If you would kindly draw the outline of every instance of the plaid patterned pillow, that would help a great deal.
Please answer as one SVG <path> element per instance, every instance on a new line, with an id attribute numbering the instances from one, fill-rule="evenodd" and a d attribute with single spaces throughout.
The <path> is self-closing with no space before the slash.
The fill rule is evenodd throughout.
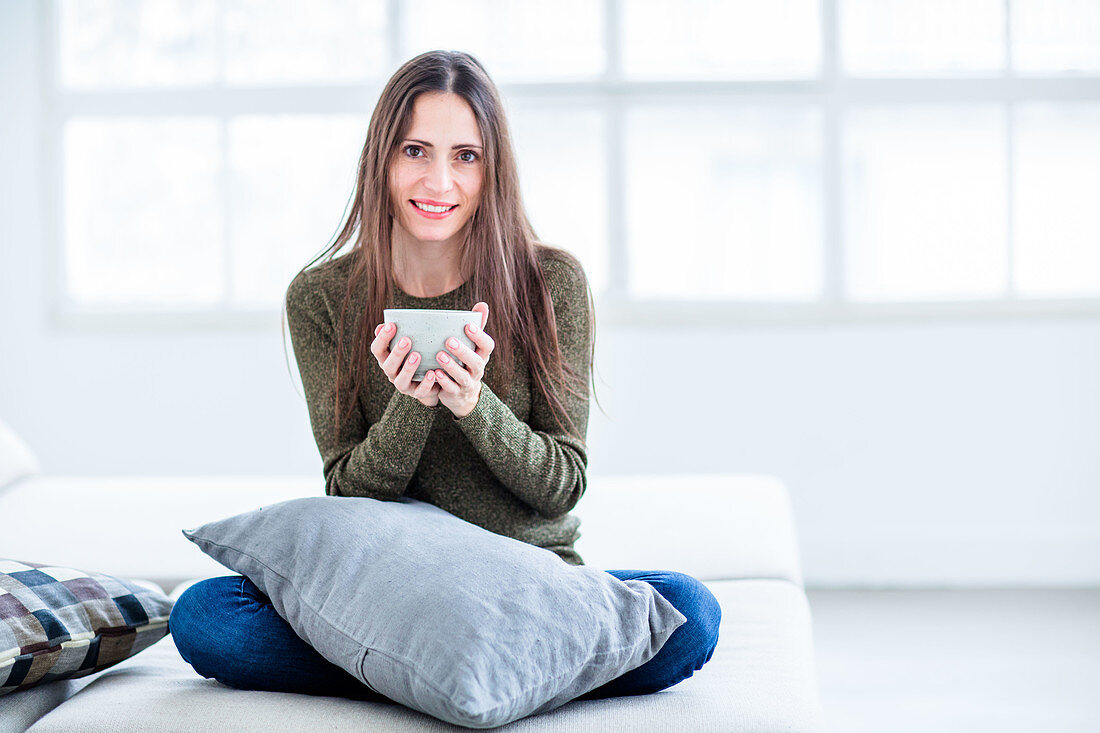
<path id="1" fill-rule="evenodd" d="M 109 667 L 141 651 L 167 635 L 172 601 L 159 589 L 105 574 L 39 563 L 0 558 L 0 695 L 58 679 L 82 677 Z"/>

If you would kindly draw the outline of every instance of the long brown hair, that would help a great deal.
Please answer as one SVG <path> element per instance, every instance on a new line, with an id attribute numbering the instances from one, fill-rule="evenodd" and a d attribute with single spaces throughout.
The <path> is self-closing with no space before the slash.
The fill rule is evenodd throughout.
<path id="1" fill-rule="evenodd" d="M 299 274 L 321 259 L 328 263 L 354 237 L 349 255 L 352 262 L 337 332 L 336 389 L 337 441 L 343 420 L 351 413 L 368 369 L 378 367 L 369 349 L 374 336 L 373 325 L 384 322 L 383 311 L 393 292 L 391 237 L 395 212 L 389 192 L 389 168 L 411 124 L 415 99 L 424 92 L 457 93 L 471 108 L 482 136 L 485 169 L 479 205 L 468 223 L 461 258 L 462 271 L 470 274 L 473 297 L 489 304 L 490 327 L 496 346 L 490 360 L 497 363 L 499 379 L 489 385 L 497 395 L 506 396 L 512 382 L 516 360 L 513 349 L 523 349 L 535 384 L 552 408 L 558 427 L 584 441 L 557 394 L 560 386 L 576 396 L 587 395 L 588 384 L 562 359 L 551 297 L 537 253 L 550 248 L 571 265 L 579 278 L 584 272 L 578 259 L 566 250 L 539 242 L 523 208 L 515 155 L 498 89 L 478 59 L 464 52 L 437 50 L 418 55 L 401 66 L 387 82 L 372 115 L 360 157 L 352 206 L 334 242 L 303 267 Z M 350 374 L 342 373 L 345 320 L 352 294 L 360 291 L 366 278 L 367 305 L 354 342 Z M 587 285 L 589 364 L 594 363 L 594 307 L 591 285 Z M 558 414 L 568 419 L 571 429 L 567 431 Z M 350 397 L 341 409 L 341 393 Z"/>

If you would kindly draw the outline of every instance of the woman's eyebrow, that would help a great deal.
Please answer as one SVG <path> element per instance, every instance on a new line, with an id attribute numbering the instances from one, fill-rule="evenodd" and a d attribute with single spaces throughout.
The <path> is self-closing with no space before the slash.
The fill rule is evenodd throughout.
<path id="1" fill-rule="evenodd" d="M 458 144 L 452 146 L 452 150 L 462 148 L 473 148 L 482 149 L 481 146 L 470 143 Z M 425 141 L 409 138 L 411 139 L 406 139 L 406 142 L 414 142 L 422 145 L 426 147 L 434 147 L 430 142 Z"/>

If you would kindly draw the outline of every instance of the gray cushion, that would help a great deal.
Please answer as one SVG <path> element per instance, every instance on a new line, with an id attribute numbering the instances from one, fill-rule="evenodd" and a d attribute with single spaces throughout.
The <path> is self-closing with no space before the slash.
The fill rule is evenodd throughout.
<path id="1" fill-rule="evenodd" d="M 552 552 L 486 530 L 419 500 L 380 501 L 363 497 L 318 496 L 288 500 L 203 525 L 183 534 L 223 565 L 250 578 L 271 600 L 279 614 L 319 653 L 388 698 L 447 722 L 474 728 L 489 728 L 553 709 L 649 661 L 686 618 L 645 581 L 621 581 L 596 567 L 568 565 Z"/>

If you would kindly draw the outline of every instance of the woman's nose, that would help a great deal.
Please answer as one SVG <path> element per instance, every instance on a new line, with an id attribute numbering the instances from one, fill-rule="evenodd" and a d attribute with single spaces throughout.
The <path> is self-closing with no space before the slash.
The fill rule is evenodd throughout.
<path id="1" fill-rule="evenodd" d="M 443 194 L 451 189 L 453 177 L 449 167 L 449 161 L 441 158 L 433 162 L 427 174 L 428 180 L 429 188 L 439 194 Z"/>

